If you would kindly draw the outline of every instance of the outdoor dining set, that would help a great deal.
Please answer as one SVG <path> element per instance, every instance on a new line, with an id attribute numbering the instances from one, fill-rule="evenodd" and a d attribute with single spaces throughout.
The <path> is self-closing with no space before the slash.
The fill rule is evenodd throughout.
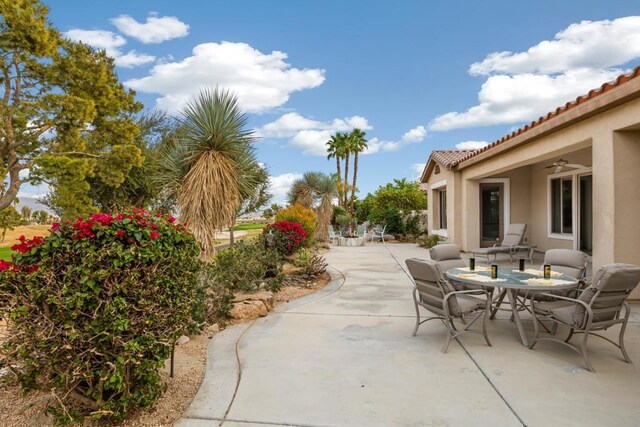
<path id="1" fill-rule="evenodd" d="M 430 248 L 430 259 L 408 258 L 405 263 L 414 282 L 413 297 L 416 311 L 415 336 L 421 324 L 433 319 L 441 319 L 447 329 L 447 337 L 442 351 L 446 352 L 452 339 L 466 333 L 475 333 L 483 336 L 487 344 L 491 346 L 486 323 L 495 317 L 498 310 L 508 310 L 516 325 L 523 345 L 531 349 L 541 340 L 560 342 L 581 354 L 588 370 L 595 372 L 586 349 L 589 336 L 599 336 L 619 348 L 626 362 L 631 362 L 624 345 L 624 334 L 631 313 L 627 299 L 640 281 L 640 267 L 629 264 L 616 263 L 600 267 L 591 278 L 587 277 L 587 255 L 580 251 L 565 249 L 553 249 L 546 251 L 541 269 L 525 268 L 525 258 L 520 258 L 518 268 L 509 268 L 495 264 L 497 253 L 508 253 L 513 260 L 514 253 L 523 248 L 521 244 L 526 224 L 512 224 L 506 234 L 505 240 L 493 248 L 474 249 L 468 263 L 462 259 L 459 246 L 452 244 L 440 244 Z M 531 342 L 527 336 L 520 313 L 529 312 L 533 318 L 534 334 Z M 605 330 L 619 324 L 620 330 L 617 343 L 595 332 Z M 475 264 L 477 254 L 486 256 L 488 264 L 492 254 L 494 263 L 486 266 Z M 581 347 L 571 344 L 570 339 L 577 334 L 582 334 Z M 434 315 L 421 320 L 420 307 Z M 567 336 L 559 337 L 559 325 L 568 328 Z M 471 329 L 476 322 L 480 322 L 480 329 Z M 454 320 L 463 325 L 457 327 Z M 531 261 L 533 255 L 526 257 Z"/>

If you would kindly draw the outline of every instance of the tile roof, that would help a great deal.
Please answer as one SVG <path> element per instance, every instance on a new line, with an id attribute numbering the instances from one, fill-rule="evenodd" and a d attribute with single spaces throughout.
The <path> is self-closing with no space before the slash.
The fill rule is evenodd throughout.
<path id="1" fill-rule="evenodd" d="M 456 166 L 460 161 L 478 150 L 433 150 L 431 154 L 431 158 L 438 163 L 444 167 L 449 168 Z"/>
<path id="2" fill-rule="evenodd" d="M 640 66 L 637 66 L 634 70 L 629 73 L 618 76 L 615 80 L 605 83 L 597 89 L 592 89 L 586 94 L 578 97 L 573 101 L 568 102 L 564 105 L 559 107 L 543 116 L 494 142 L 483 148 L 476 150 L 467 150 L 468 154 L 458 159 L 451 167 L 470 159 L 479 154 L 490 150 L 494 147 L 510 140 L 556 117 L 561 114 L 574 108 L 579 105 L 591 100 L 633 79 L 640 77 Z"/>

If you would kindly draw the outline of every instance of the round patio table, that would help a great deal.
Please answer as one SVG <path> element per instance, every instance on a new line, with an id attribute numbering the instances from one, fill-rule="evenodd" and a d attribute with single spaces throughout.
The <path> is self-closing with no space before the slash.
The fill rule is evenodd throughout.
<path id="1" fill-rule="evenodd" d="M 517 326 L 523 346 L 528 346 L 528 340 L 524 330 L 517 306 L 517 297 L 518 291 L 524 290 L 529 295 L 546 292 L 562 290 L 570 290 L 578 287 L 579 281 L 572 277 L 555 272 L 552 272 L 551 280 L 554 284 L 552 285 L 531 283 L 529 280 L 534 279 L 543 279 L 540 275 L 532 273 L 535 270 L 526 270 L 522 272 L 517 269 L 509 268 L 498 268 L 498 279 L 490 279 L 490 270 L 486 272 L 485 267 L 479 266 L 475 271 L 471 271 L 467 268 L 454 268 L 446 271 L 447 278 L 460 282 L 483 287 L 501 288 L 502 290 L 497 298 L 500 304 L 505 295 L 508 297 L 512 313 Z M 492 317 L 498 309 L 492 309 Z"/>

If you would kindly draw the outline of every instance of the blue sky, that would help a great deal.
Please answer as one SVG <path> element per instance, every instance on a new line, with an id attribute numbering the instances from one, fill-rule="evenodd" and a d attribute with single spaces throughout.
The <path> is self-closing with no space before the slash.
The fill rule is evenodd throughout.
<path id="1" fill-rule="evenodd" d="M 107 50 L 115 58 L 120 79 L 135 90 L 147 109 L 159 105 L 174 111 L 201 86 L 218 84 L 239 91 L 241 104 L 250 112 L 250 123 L 262 137 L 257 145 L 259 160 L 269 167 L 277 200 L 281 200 L 288 185 L 297 175 L 310 170 L 333 172 L 336 164 L 325 159 L 322 143 L 330 133 L 356 125 L 366 128 L 371 152 L 361 157 L 359 183 L 361 197 L 397 177 L 415 178 L 433 149 L 453 148 L 464 141 L 489 142 L 640 63 L 640 15 L 636 1 L 543 1 L 529 2 L 497 1 L 214 1 L 48 1 L 52 24 L 68 36 Z"/>

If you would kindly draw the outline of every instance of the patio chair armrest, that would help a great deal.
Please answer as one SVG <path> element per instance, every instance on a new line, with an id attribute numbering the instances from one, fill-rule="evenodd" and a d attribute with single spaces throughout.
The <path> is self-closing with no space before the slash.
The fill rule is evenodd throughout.
<path id="1" fill-rule="evenodd" d="M 472 290 L 467 290 L 453 291 L 446 294 L 443 299 L 445 303 L 448 299 L 448 298 L 454 295 L 463 294 L 470 294 L 483 295 L 487 296 L 488 299 L 489 295 L 489 292 L 483 289 L 470 289 Z"/>
<path id="2" fill-rule="evenodd" d="M 558 295 L 547 293 L 536 293 L 530 298 L 532 308 L 532 312 L 534 316 L 536 315 L 535 306 L 535 301 L 536 297 L 541 296 L 554 299 L 567 301 L 570 302 L 582 305 L 585 309 L 589 325 L 591 322 L 593 317 L 593 313 L 590 305 L 583 301 L 578 299 L 566 297 Z"/>

